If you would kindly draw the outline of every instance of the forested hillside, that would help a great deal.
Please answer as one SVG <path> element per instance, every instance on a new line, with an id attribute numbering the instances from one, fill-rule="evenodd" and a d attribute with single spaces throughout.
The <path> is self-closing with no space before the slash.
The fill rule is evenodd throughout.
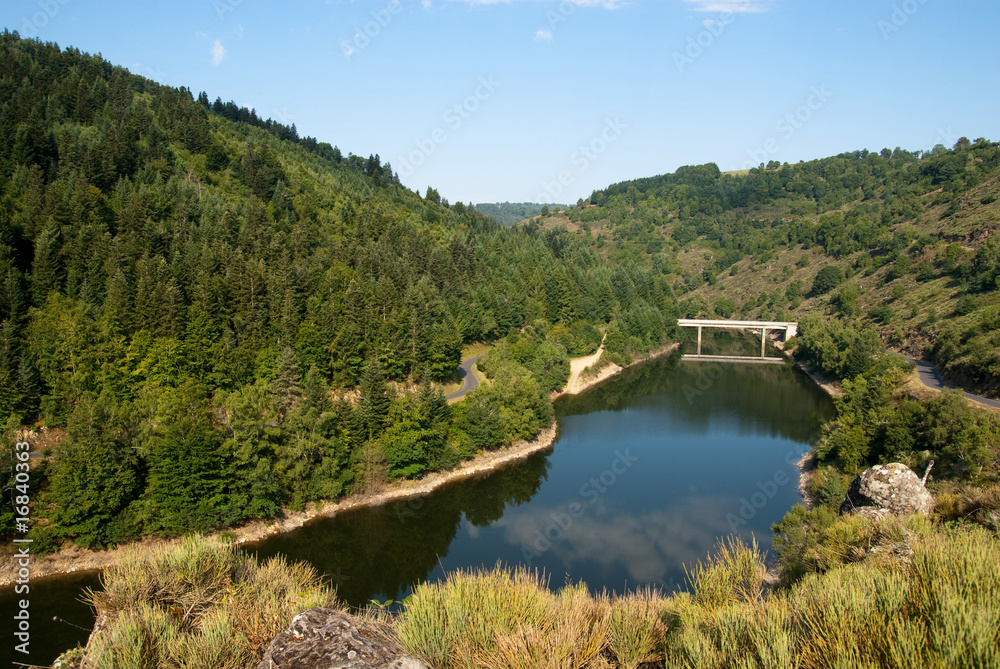
<path id="1" fill-rule="evenodd" d="M 0 415 L 8 435 L 22 425 L 48 428 L 50 454 L 33 473 L 36 548 L 71 538 L 84 545 L 98 545 L 151 533 L 174 534 L 276 515 L 281 509 L 445 467 L 476 452 L 531 437 L 552 418 L 547 392 L 565 383 L 570 352 L 593 351 L 601 339 L 595 327 L 620 331 L 619 355 L 639 355 L 664 342 L 676 323 L 670 288 L 661 277 L 633 263 L 612 263 L 565 233 L 507 229 L 460 202 L 450 206 L 430 188 L 426 199 L 401 186 L 390 165 L 348 154 L 234 104 L 158 84 L 93 56 L 5 33 L 0 40 Z M 453 378 L 464 343 L 505 339 L 485 368 L 493 379 L 454 407 L 446 404 L 438 383 Z M 6 465 L 1 532 L 12 530 L 10 470 Z"/>
<path id="2" fill-rule="evenodd" d="M 896 150 L 859 151 L 793 165 L 772 162 L 741 174 L 722 174 L 714 164 L 679 168 L 676 173 L 612 185 L 562 214 L 539 218 L 525 225 L 526 229 L 565 230 L 615 262 L 636 262 L 664 276 L 676 292 L 684 316 L 801 319 L 809 313 L 853 321 L 876 329 L 884 343 L 919 357 L 930 356 L 956 381 L 979 391 L 1000 394 L 1000 235 L 1000 147 L 994 142 L 961 138 L 951 150 L 939 145 L 927 153 Z"/>

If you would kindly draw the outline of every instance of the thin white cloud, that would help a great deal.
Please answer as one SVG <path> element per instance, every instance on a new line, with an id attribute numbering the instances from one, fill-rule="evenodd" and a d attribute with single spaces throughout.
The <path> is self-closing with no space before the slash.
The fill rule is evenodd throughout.
<path id="1" fill-rule="evenodd" d="M 536 41 L 551 41 L 552 37 L 552 31 L 544 29 L 539 29 L 535 34 L 533 39 Z"/>
<path id="2" fill-rule="evenodd" d="M 219 66 L 228 54 L 225 48 L 217 38 L 212 44 L 210 50 L 213 66 Z"/>
<path id="3" fill-rule="evenodd" d="M 683 0 L 686 2 L 695 5 L 696 11 L 707 11 L 725 13 L 748 13 L 763 12 L 770 8 L 771 0 Z"/>

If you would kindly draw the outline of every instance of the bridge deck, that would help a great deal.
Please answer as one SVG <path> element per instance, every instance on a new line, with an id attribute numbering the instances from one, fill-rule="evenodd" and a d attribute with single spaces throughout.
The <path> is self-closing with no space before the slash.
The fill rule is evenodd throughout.
<path id="1" fill-rule="evenodd" d="M 740 328 L 761 330 L 761 356 L 755 359 L 765 360 L 767 330 L 784 330 L 786 340 L 797 335 L 798 322 L 754 321 L 744 321 L 709 319 L 678 319 L 678 325 L 682 327 L 696 327 L 698 331 L 697 340 L 697 354 L 687 359 L 702 359 L 708 357 L 716 358 L 719 356 L 702 356 L 702 329 L 706 327 L 725 328 Z"/>
<path id="2" fill-rule="evenodd" d="M 792 326 L 797 326 L 797 322 L 755 321 L 743 321 L 711 319 L 679 319 L 678 324 L 683 327 L 698 327 L 746 328 L 759 329 L 763 328 L 772 329 L 786 329 Z"/>
<path id="3" fill-rule="evenodd" d="M 759 363 L 780 364 L 784 362 L 784 358 L 768 357 L 744 356 L 708 355 L 685 354 L 681 356 L 681 360 L 694 361 L 711 361 L 722 362 L 745 363 Z"/>

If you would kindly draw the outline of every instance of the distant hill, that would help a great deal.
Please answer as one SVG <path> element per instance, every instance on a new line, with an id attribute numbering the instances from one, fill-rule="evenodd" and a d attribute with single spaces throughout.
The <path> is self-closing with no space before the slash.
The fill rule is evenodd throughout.
<path id="1" fill-rule="evenodd" d="M 635 262 L 664 276 L 673 288 L 683 316 L 798 319 L 814 313 L 825 319 L 857 320 L 879 330 L 884 344 L 920 357 L 929 355 L 955 383 L 996 396 L 1000 392 L 1000 148 L 995 141 L 961 139 L 951 149 L 938 145 L 929 151 L 861 150 L 792 165 L 774 163 L 739 173 L 721 173 L 715 164 L 681 167 L 674 173 L 615 184 L 593 193 L 589 202 L 520 227 L 556 234 L 560 228 L 617 264 Z"/>
<path id="2" fill-rule="evenodd" d="M 518 203 L 504 202 L 502 203 L 487 203 L 473 205 L 477 211 L 492 218 L 502 225 L 508 226 L 540 214 L 545 205 L 537 203 Z M 549 205 L 552 210 L 558 207 L 565 209 L 565 205 Z"/>

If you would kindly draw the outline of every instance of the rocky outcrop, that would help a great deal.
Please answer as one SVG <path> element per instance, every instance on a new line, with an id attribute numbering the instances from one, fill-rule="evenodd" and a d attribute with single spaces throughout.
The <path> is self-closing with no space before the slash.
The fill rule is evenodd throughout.
<path id="1" fill-rule="evenodd" d="M 926 489 L 922 480 L 907 466 L 899 463 L 885 465 L 878 465 L 867 470 L 852 481 L 840 510 L 841 514 L 854 514 L 876 519 L 884 518 L 889 515 L 905 515 L 916 514 L 927 515 L 932 511 L 934 504 L 933 497 Z"/>
<path id="2" fill-rule="evenodd" d="M 379 626 L 335 610 L 314 606 L 295 617 L 287 629 L 278 635 L 269 646 L 258 669 L 430 669 L 424 662 L 408 656 L 391 633 Z"/>

